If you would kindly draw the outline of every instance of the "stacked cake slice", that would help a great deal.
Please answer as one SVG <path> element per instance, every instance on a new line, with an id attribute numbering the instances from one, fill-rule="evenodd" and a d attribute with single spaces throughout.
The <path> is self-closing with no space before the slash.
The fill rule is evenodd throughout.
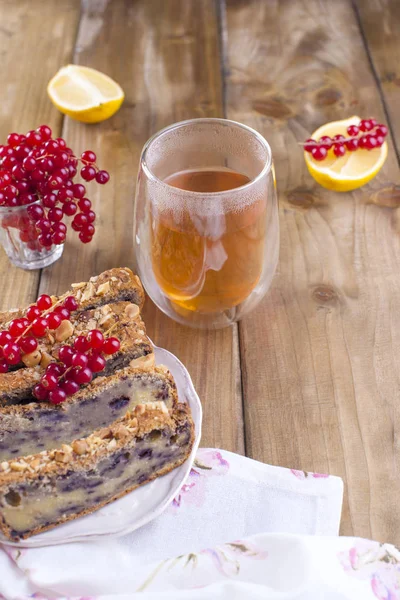
<path id="1" fill-rule="evenodd" d="M 85 283 L 73 284 L 72 291 L 52 301 L 57 302 L 72 294 L 79 302 L 78 309 L 53 332 L 48 331 L 41 340 L 34 357 L 25 355 L 12 371 L 0 374 L 0 530 L 8 539 L 16 541 L 92 511 L 137 487 L 175 468 L 189 456 L 194 441 L 194 430 L 189 407 L 179 403 L 174 380 L 166 368 L 154 365 L 153 348 L 145 333 L 145 327 L 140 315 L 144 297 L 140 282 L 129 269 L 111 269 Z M 33 390 L 50 363 L 57 362 L 61 345 L 74 347 L 75 340 L 93 330 L 101 330 L 105 336 L 111 332 L 120 342 L 119 351 L 107 357 L 104 370 L 90 383 L 57 405 L 35 399 Z M 27 308 L 0 314 L 0 330 L 6 330 L 11 319 L 24 317 Z"/>

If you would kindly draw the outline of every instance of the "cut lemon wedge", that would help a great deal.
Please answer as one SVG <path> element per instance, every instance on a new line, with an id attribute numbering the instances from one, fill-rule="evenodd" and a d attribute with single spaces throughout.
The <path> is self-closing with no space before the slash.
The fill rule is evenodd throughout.
<path id="1" fill-rule="evenodd" d="M 373 150 L 359 149 L 353 152 L 347 152 L 343 157 L 337 158 L 330 149 L 326 159 L 322 161 L 315 161 L 310 153 L 304 152 L 305 160 L 311 176 L 322 186 L 330 190 L 339 191 L 351 191 L 364 185 L 377 175 L 386 160 L 388 148 L 385 141 L 382 146 Z M 360 117 L 354 116 L 348 119 L 329 123 L 322 126 L 313 133 L 311 137 L 315 140 L 319 140 L 323 135 L 332 137 L 338 133 L 348 137 L 347 127 L 351 125 L 359 125 Z"/>
<path id="2" fill-rule="evenodd" d="M 101 72 L 94 69 L 77 65 L 68 65 L 61 68 L 50 81 L 47 88 L 48 94 L 54 105 L 63 113 L 77 120 L 88 123 L 96 123 L 109 118 L 119 109 L 124 99 L 124 93 L 121 87 L 112 79 Z"/>

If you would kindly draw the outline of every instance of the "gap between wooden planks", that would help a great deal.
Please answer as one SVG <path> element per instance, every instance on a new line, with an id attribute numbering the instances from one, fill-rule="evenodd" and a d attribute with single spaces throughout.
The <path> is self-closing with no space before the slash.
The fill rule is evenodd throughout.
<path id="1" fill-rule="evenodd" d="M 75 42 L 76 30 L 79 22 L 80 4 L 79 0 L 65 0 L 61 3 L 50 0 L 40 0 L 40 10 L 33 9 L 31 0 L 1 0 L 1 20 L 2 24 L 0 33 L 1 69 L 2 83 L 1 98 L 0 135 L 2 144 L 10 132 L 23 133 L 42 124 L 48 124 L 56 135 L 61 134 L 63 117 L 53 106 L 47 97 L 46 91 L 47 83 L 61 65 L 70 62 Z M 3 283 L 0 304 L 0 309 L 22 306 L 36 299 L 40 276 L 40 271 L 29 272 L 13 267 L 2 249 L 0 249 L 0 279 Z"/>
<path id="2" fill-rule="evenodd" d="M 111 181 L 102 190 L 90 185 L 90 195 L 99 218 L 94 243 L 84 247 L 75 239 L 67 243 L 63 259 L 44 272 L 40 284 L 40 291 L 62 292 L 74 281 L 80 281 L 113 266 L 133 266 L 133 208 L 135 181 L 141 148 L 150 135 L 168 124 L 188 118 L 206 116 L 219 116 L 223 115 L 219 55 L 217 19 L 213 0 L 198 2 L 175 0 L 161 3 L 157 0 L 114 0 L 108 3 L 83 4 L 74 58 L 74 62 L 99 69 L 114 78 L 124 89 L 126 98 L 121 110 L 114 118 L 96 126 L 88 126 L 66 119 L 63 134 L 71 146 L 79 152 L 88 148 L 97 152 L 99 164 L 112 173 Z M 244 443 L 237 326 L 216 332 L 195 331 L 178 325 L 160 313 L 151 302 L 147 300 L 144 316 L 148 332 L 155 343 L 175 353 L 188 368 L 204 406 L 203 446 L 216 446 L 243 453 Z"/>
<path id="3" fill-rule="evenodd" d="M 382 200 L 399 175 L 392 145 L 384 170 L 371 185 L 351 194 L 336 194 L 319 187 L 310 178 L 297 145 L 322 123 L 356 114 L 384 119 L 385 115 L 352 4 L 346 0 L 322 3 L 317 1 L 274 2 L 226 0 L 227 43 L 225 49 L 227 69 L 226 101 L 228 117 L 255 127 L 270 140 L 275 160 L 281 209 L 281 253 L 279 269 L 272 289 L 259 308 L 240 323 L 241 354 L 245 413 L 246 446 L 251 457 L 275 464 L 343 476 L 346 490 L 341 532 L 395 542 L 400 542 L 400 515 L 397 509 L 400 480 L 397 468 L 399 453 L 396 438 L 398 428 L 400 327 L 399 232 L 397 218 Z"/>

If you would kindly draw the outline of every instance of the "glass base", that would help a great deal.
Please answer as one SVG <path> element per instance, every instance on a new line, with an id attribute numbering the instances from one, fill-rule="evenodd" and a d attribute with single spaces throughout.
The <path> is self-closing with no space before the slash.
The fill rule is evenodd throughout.
<path id="1" fill-rule="evenodd" d="M 19 256 L 7 254 L 12 264 L 19 268 L 26 270 L 32 270 L 44 268 L 52 264 L 62 256 L 64 249 L 64 244 L 54 246 L 52 249 L 48 250 L 44 249 L 40 251 L 24 249 L 23 256 Z"/>

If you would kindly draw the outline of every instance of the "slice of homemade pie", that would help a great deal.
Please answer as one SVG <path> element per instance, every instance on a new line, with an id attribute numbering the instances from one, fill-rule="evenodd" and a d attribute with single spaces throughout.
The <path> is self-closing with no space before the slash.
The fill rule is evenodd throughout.
<path id="1" fill-rule="evenodd" d="M 177 403 L 177 390 L 172 376 L 164 366 L 141 369 L 129 367 L 107 377 L 99 377 L 61 404 L 55 405 L 44 402 L 33 402 L 25 405 L 4 407 L 0 409 L 0 461 L 8 460 L 16 457 L 35 453 L 57 447 L 63 443 L 68 443 L 77 438 L 86 436 L 95 429 L 106 426 L 133 409 L 136 405 L 160 400 L 164 401 L 169 410 Z"/>
<path id="2" fill-rule="evenodd" d="M 17 541 L 47 530 L 73 519 L 90 513 L 131 491 L 139 486 L 167 473 L 181 464 L 189 457 L 194 441 L 194 428 L 189 409 L 186 404 L 176 404 L 170 409 L 162 400 L 136 406 L 135 409 L 116 421 L 109 427 L 95 431 L 89 436 L 53 450 L 0 463 L 0 531 L 9 541 Z"/>
<path id="3" fill-rule="evenodd" d="M 18 369 L 4 373 L 0 373 L 0 406 L 5 406 L 30 402 L 35 400 L 32 395 L 33 388 L 38 382 L 48 364 L 57 359 L 59 349 L 62 344 L 72 345 L 77 336 L 85 335 L 92 329 L 97 329 L 105 333 L 109 331 L 120 340 L 120 351 L 110 356 L 106 357 L 107 361 L 105 369 L 100 375 L 105 376 L 129 365 L 143 366 L 154 361 L 152 345 L 145 333 L 145 326 L 140 316 L 138 306 L 129 302 L 117 302 L 112 304 L 107 304 L 97 308 L 78 312 L 71 317 L 71 321 L 64 321 L 55 332 L 47 332 L 46 337 L 41 338 L 38 349 L 30 355 L 24 355 Z M 64 322 L 66 331 L 61 330 Z"/>

